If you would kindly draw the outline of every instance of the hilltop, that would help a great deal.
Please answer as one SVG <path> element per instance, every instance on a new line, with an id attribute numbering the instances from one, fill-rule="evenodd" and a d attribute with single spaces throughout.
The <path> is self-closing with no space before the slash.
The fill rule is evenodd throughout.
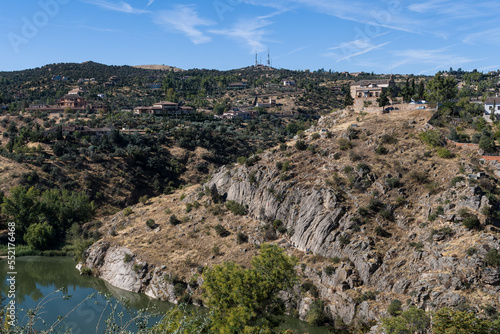
<path id="1" fill-rule="evenodd" d="M 132 67 L 149 70 L 157 70 L 168 71 L 181 72 L 186 70 L 183 70 L 183 69 L 171 66 L 165 65 L 136 65 Z"/>
<path id="2" fill-rule="evenodd" d="M 496 217 L 498 186 L 495 164 L 481 165 L 476 152 L 452 147 L 447 148 L 451 154 L 441 158 L 441 151 L 422 142 L 422 134 L 432 130 L 428 124 L 432 111 L 360 114 L 345 110 L 321 117 L 318 124 L 286 143 L 244 160 L 239 158 L 239 164 L 222 167 L 202 186 L 194 186 L 167 196 L 158 197 L 110 217 L 101 217 L 101 232 L 105 237 L 89 249 L 86 265 L 96 274 L 123 288 L 146 292 L 153 297 L 176 301 L 184 295 L 184 290 L 175 292 L 175 286 L 183 286 L 193 293 L 198 305 L 200 274 L 204 267 L 227 261 L 235 261 L 246 266 L 262 242 L 276 242 L 299 259 L 298 270 L 302 278 L 301 293 L 289 311 L 305 318 L 315 298 L 323 300 L 325 314 L 332 319 L 337 317 L 346 323 L 368 324 L 386 315 L 389 304 L 394 298 L 428 310 L 449 306 L 482 312 L 488 307 L 499 308 L 498 292 L 500 277 L 493 252 L 500 248 L 498 222 Z M 123 284 L 115 272 L 128 272 L 129 281 Z M 483 172 L 481 179 L 470 178 L 469 174 Z M 127 253 L 130 261 L 122 260 Z"/>

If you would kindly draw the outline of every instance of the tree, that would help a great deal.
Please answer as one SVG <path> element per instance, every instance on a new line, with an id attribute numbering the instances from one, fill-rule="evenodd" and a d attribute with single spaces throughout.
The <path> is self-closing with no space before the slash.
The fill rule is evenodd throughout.
<path id="1" fill-rule="evenodd" d="M 388 99 L 389 91 L 386 89 L 382 89 L 382 90 L 381 94 L 379 98 L 377 98 L 377 103 L 378 101 L 379 107 L 385 108 L 384 107 L 389 104 L 389 97 Z"/>
<path id="2" fill-rule="evenodd" d="M 204 280 L 203 288 L 205 292 L 204 296 L 206 304 L 212 309 L 212 330 L 218 333 L 248 333 L 260 331 L 263 333 L 270 332 L 279 325 L 280 321 L 276 316 L 283 315 L 285 308 L 285 304 L 278 296 L 279 292 L 291 289 L 297 281 L 297 275 L 295 271 L 296 259 L 288 256 L 277 245 L 263 244 L 259 254 L 252 259 L 252 268 L 246 269 L 234 263 L 227 263 L 208 270 L 203 274 Z"/>
<path id="3" fill-rule="evenodd" d="M 449 77 L 444 77 L 438 72 L 434 77 L 434 78 L 430 80 L 427 86 L 428 89 L 429 99 L 434 102 L 445 102 L 456 97 L 458 92 L 456 80 L 452 77 L 448 76 Z"/>
<path id="4" fill-rule="evenodd" d="M 350 106 L 354 104 L 354 100 L 350 93 L 347 93 L 345 96 L 344 102 L 344 106 L 346 107 Z"/>
<path id="5" fill-rule="evenodd" d="M 53 246 L 53 244 L 55 237 L 55 232 L 52 226 L 46 222 L 42 223 L 36 223 L 29 226 L 26 233 L 24 237 L 25 242 L 32 248 L 38 250 L 44 250 L 48 249 Z"/>
<path id="6" fill-rule="evenodd" d="M 488 131 L 483 131 L 480 138 L 479 143 L 479 148 L 483 150 L 487 153 L 492 153 L 496 151 L 495 141 L 494 140 L 491 135 Z"/>
<path id="7" fill-rule="evenodd" d="M 401 91 L 401 93 L 403 97 L 404 102 L 410 102 L 411 98 L 411 97 L 413 94 L 412 90 L 410 87 L 409 79 L 406 79 L 405 85 L 404 86 Z"/>
<path id="8" fill-rule="evenodd" d="M 424 310 L 418 309 L 414 306 L 411 306 L 408 310 L 401 313 L 401 315 L 395 317 L 382 319 L 382 323 L 385 330 L 387 334 L 404 334 L 425 333 L 430 325 L 430 319 Z"/>
<path id="9" fill-rule="evenodd" d="M 468 334 L 472 333 L 477 334 L 488 333 L 489 322 L 478 318 L 474 313 L 470 312 L 460 311 L 449 308 L 442 308 L 436 312 L 432 320 L 434 334 Z"/>
<path id="10" fill-rule="evenodd" d="M 421 80 L 418 87 L 418 92 L 417 90 L 418 97 L 419 99 L 423 99 L 425 94 L 425 85 L 424 80 Z"/>

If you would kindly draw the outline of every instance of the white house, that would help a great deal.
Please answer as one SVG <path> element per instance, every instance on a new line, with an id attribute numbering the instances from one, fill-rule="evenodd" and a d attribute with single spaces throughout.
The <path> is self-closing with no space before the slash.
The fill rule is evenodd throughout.
<path id="1" fill-rule="evenodd" d="M 495 114 L 499 115 L 500 113 L 500 97 L 491 97 L 487 98 L 484 104 L 484 108 L 485 112 L 486 115 Z"/>

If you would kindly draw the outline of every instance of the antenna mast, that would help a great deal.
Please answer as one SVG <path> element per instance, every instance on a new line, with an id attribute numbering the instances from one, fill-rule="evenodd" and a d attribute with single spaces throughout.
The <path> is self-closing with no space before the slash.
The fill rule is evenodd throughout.
<path id="1" fill-rule="evenodd" d="M 269 68 L 271 64 L 270 61 L 270 52 L 268 47 L 268 56 L 267 65 Z"/>

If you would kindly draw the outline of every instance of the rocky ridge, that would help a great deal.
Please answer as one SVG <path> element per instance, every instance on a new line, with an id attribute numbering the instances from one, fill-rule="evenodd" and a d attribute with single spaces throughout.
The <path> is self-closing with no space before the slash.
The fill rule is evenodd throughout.
<path id="1" fill-rule="evenodd" d="M 486 265 L 485 258 L 491 249 L 500 249 L 497 228 L 491 225 L 486 214 L 494 208 L 484 187 L 497 187 L 494 173 L 488 173 L 489 179 L 483 182 L 474 182 L 460 175 L 478 171 L 474 155 L 456 150 L 453 160 L 440 159 L 428 153 L 415 135 L 426 129 L 425 119 L 419 114 L 397 116 L 371 115 L 360 121 L 345 111 L 322 118 L 317 126 L 309 130 L 304 137 L 295 139 L 309 145 L 307 150 L 299 150 L 291 142 L 286 150 L 273 150 L 260 155 L 260 161 L 252 166 L 240 165 L 220 168 L 205 186 L 223 199 L 246 205 L 249 216 L 267 226 L 277 220 L 282 221 L 288 232 L 279 235 L 279 243 L 293 254 L 302 253 L 303 262 L 298 269 L 304 280 L 315 285 L 318 293 L 303 293 L 296 306 L 302 319 L 306 316 L 311 301 L 317 297 L 325 301 L 325 311 L 332 318 L 340 317 L 345 323 L 374 320 L 386 315 L 386 305 L 395 298 L 428 310 L 433 310 L 445 306 L 472 308 L 478 311 L 485 305 L 500 307 L 500 268 Z M 119 262 L 128 251 L 102 243 L 91 246 L 86 265 L 112 284 L 124 276 L 130 276 L 122 287 L 147 293 L 151 296 L 174 301 L 178 299 L 173 290 L 174 285 L 165 281 L 169 264 L 143 264 L 137 257 L 133 265 Z M 470 230 L 463 226 L 465 215 L 463 208 L 475 215 L 481 223 L 483 230 Z M 199 193 L 192 191 L 182 201 L 188 203 L 199 197 Z M 352 143 L 349 153 L 340 148 L 342 138 Z M 372 152 L 382 145 L 388 147 L 388 154 L 377 155 Z M 261 235 L 252 239 L 257 244 L 265 240 Z M 209 197 L 203 197 L 207 206 L 214 205 Z M 286 170 L 281 166 L 288 161 L 292 167 Z M 399 140 L 388 143 L 384 141 L 391 137 Z"/>

